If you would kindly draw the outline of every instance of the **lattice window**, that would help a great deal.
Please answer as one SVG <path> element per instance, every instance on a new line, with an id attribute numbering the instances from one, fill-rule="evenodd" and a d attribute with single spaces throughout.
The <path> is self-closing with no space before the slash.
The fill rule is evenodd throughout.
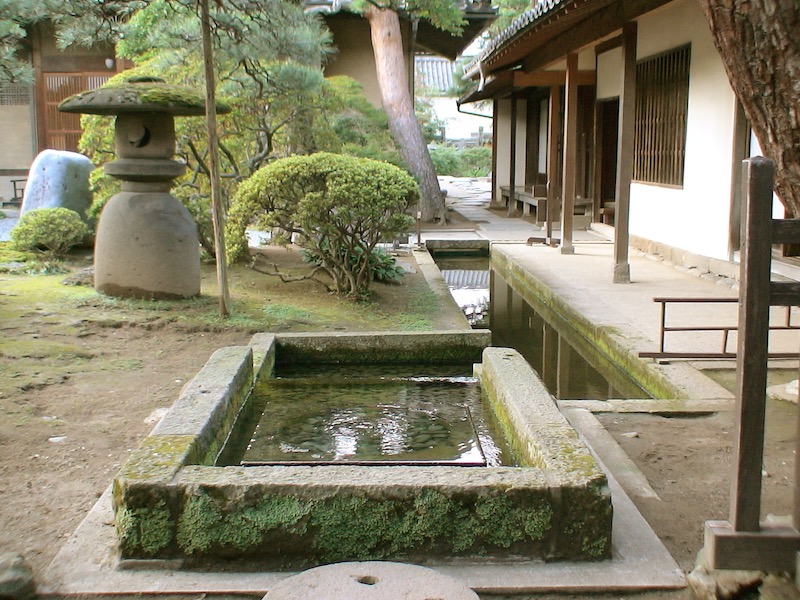
<path id="1" fill-rule="evenodd" d="M 45 89 L 45 110 L 47 147 L 52 149 L 76 151 L 82 133 L 79 114 L 59 112 L 58 106 L 61 101 L 70 96 L 88 90 L 95 89 L 105 83 L 112 76 L 106 73 L 101 74 L 89 73 L 44 73 Z"/>
<path id="2" fill-rule="evenodd" d="M 683 185 L 689 88 L 690 46 L 686 46 L 642 61 L 637 66 L 636 115 L 633 180 L 643 182 L 679 186 Z"/>
<path id="3" fill-rule="evenodd" d="M 0 83 L 0 106 L 22 106 L 31 104 L 31 97 L 30 86 L 18 83 Z"/>

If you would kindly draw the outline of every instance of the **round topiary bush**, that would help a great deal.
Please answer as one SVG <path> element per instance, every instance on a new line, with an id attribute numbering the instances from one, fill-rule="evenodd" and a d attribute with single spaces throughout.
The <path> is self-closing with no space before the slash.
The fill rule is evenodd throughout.
<path id="1" fill-rule="evenodd" d="M 294 237 L 299 245 L 307 251 L 311 260 L 330 275 L 339 294 L 359 299 L 368 297 L 375 270 L 375 249 L 379 242 L 392 240 L 410 230 L 414 220 L 405 212 L 418 201 L 419 191 L 417 183 L 407 172 L 393 165 L 373 160 L 321 152 L 307 156 L 296 156 L 278 160 L 262 168 L 240 185 L 229 212 L 226 233 L 226 243 L 229 261 L 240 260 L 248 256 L 246 228 L 251 225 L 265 229 L 273 228 L 282 231 L 286 240 Z"/>
<path id="2" fill-rule="evenodd" d="M 11 247 L 17 251 L 42 252 L 55 257 L 63 256 L 73 247 L 81 243 L 89 233 L 89 229 L 77 212 L 66 208 L 43 208 L 29 211 L 23 214 L 15 228 L 11 232 Z"/>

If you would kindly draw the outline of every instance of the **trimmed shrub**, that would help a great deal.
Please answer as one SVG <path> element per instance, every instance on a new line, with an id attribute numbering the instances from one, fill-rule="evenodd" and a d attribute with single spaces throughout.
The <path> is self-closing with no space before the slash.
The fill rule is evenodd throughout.
<path id="1" fill-rule="evenodd" d="M 89 229 L 77 212 L 66 208 L 41 208 L 24 213 L 16 226 L 11 232 L 11 244 L 13 249 L 20 251 L 36 251 L 45 253 L 53 257 L 59 257 L 64 255 L 72 248 L 80 244 L 89 233 Z"/>
<path id="2" fill-rule="evenodd" d="M 296 156 L 276 161 L 262 168 L 242 184 L 233 200 L 227 223 L 227 252 L 230 261 L 246 259 L 249 255 L 245 229 L 251 224 L 263 229 L 279 229 L 285 241 L 296 237 L 299 245 L 333 278 L 336 293 L 359 299 L 367 298 L 375 264 L 373 252 L 380 241 L 393 239 L 410 231 L 414 220 L 405 212 L 418 201 L 419 193 L 418 185 L 409 174 L 397 167 L 378 161 L 328 153 L 319 153 L 309 156 Z"/>
<path id="3" fill-rule="evenodd" d="M 430 148 L 431 157 L 438 175 L 445 175 L 457 177 L 485 177 L 491 172 L 491 149 L 487 147 L 473 147 L 460 150 L 451 146 L 437 145 Z"/>

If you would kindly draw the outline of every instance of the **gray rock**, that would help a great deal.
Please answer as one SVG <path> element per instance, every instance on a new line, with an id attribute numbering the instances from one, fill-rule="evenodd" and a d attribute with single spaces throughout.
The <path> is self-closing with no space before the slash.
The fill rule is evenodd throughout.
<path id="1" fill-rule="evenodd" d="M 36 209 L 64 207 L 75 211 L 85 219 L 87 210 L 92 202 L 92 194 L 89 187 L 89 176 L 95 167 L 87 157 L 78 153 L 48 149 L 40 153 L 34 160 L 29 173 L 20 214 Z"/>
<path id="2" fill-rule="evenodd" d="M 33 579 L 33 574 L 30 568 L 25 562 L 22 556 L 12 553 L 0 554 L 0 598 L 12 600 L 27 600 L 35 596 L 35 585 Z"/>

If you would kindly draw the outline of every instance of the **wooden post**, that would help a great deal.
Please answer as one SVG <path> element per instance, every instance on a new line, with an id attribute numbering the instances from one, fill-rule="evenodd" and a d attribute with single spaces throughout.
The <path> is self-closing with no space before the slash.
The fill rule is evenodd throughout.
<path id="1" fill-rule="evenodd" d="M 622 37 L 623 62 L 619 112 L 619 124 L 616 191 L 614 254 L 614 262 L 613 283 L 630 283 L 629 244 L 629 221 L 630 189 L 633 171 L 633 160 L 636 93 L 636 66 L 637 22 L 629 22 L 624 25 Z"/>
<path id="2" fill-rule="evenodd" d="M 507 216 L 512 217 L 516 211 L 515 191 L 516 183 L 516 156 L 517 134 L 517 100 L 512 94 L 511 98 L 510 135 L 510 154 L 509 167 L 510 171 L 509 178 L 509 197 L 507 211 Z"/>
<path id="3" fill-rule="evenodd" d="M 574 254 L 573 237 L 573 224 L 577 162 L 578 110 L 578 87 L 576 79 L 578 57 L 576 53 L 570 53 L 567 57 L 567 65 L 565 93 L 565 123 L 562 180 L 561 238 L 560 249 L 561 254 Z"/>
<path id="4" fill-rule="evenodd" d="M 775 220 L 771 218 L 774 174 L 774 162 L 758 157 L 745 160 L 743 168 L 743 207 L 737 362 L 736 415 L 730 512 L 729 521 L 707 521 L 705 531 L 705 555 L 711 568 L 780 571 L 794 571 L 800 546 L 800 534 L 797 529 L 797 505 L 793 513 L 793 527 L 760 522 L 768 357 L 769 311 L 771 305 L 792 306 L 800 303 L 800 287 L 794 282 L 771 282 L 771 248 L 773 243 L 791 243 L 800 240 L 800 220 Z"/>
<path id="5" fill-rule="evenodd" d="M 546 244 L 553 245 L 552 233 L 553 229 L 553 223 L 557 214 L 557 207 L 556 203 L 559 197 L 558 183 L 559 163 L 559 141 L 561 133 L 561 90 L 559 85 L 551 86 L 550 93 L 548 138 L 547 175 L 547 198 L 545 232 Z"/>
<path id="6" fill-rule="evenodd" d="M 219 291 L 219 315 L 224 318 L 230 315 L 230 300 L 227 276 L 226 255 L 224 241 L 224 215 L 218 165 L 218 140 L 216 114 L 215 81 L 213 58 L 213 47 L 211 37 L 211 27 L 208 0 L 200 0 L 202 34 L 206 90 L 206 117 L 209 157 L 209 174 L 211 186 L 212 217 L 214 233 L 216 268 Z"/>
<path id="7" fill-rule="evenodd" d="M 737 361 L 736 418 L 734 448 L 734 470 L 731 491 L 730 523 L 736 531 L 759 531 L 764 432 L 770 294 L 771 242 L 771 217 L 774 168 L 770 160 L 760 158 L 744 160 L 743 168 L 744 194 L 745 200 L 740 265 L 739 324 Z"/>

